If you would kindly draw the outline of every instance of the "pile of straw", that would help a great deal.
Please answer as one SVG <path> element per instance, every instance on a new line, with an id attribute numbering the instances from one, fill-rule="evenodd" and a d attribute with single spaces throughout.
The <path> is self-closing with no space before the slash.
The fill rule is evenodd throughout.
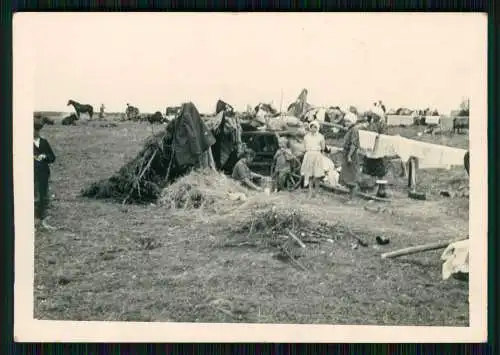
<path id="1" fill-rule="evenodd" d="M 163 190 L 159 199 L 159 203 L 164 206 L 171 209 L 202 209 L 214 211 L 220 211 L 235 204 L 235 200 L 231 199 L 231 194 L 240 193 L 240 194 L 249 192 L 234 180 L 224 174 L 208 169 L 203 170 L 193 170 L 187 175 L 182 177 L 175 182 L 164 189 Z"/>

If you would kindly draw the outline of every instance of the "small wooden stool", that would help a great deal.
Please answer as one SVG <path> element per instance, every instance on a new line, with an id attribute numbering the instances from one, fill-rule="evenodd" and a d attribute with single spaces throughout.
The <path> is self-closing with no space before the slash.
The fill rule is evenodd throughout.
<path id="1" fill-rule="evenodd" d="M 387 181 L 385 180 L 376 180 L 376 183 L 378 187 L 377 191 L 376 196 L 382 198 L 386 198 L 387 196 L 387 189 L 386 191 Z"/>

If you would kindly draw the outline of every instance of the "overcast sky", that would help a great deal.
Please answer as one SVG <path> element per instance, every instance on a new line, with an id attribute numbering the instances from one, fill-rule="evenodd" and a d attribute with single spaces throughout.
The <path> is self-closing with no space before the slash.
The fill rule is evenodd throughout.
<path id="1" fill-rule="evenodd" d="M 165 106 L 192 100 L 201 112 L 214 112 L 217 99 L 221 98 L 241 110 L 260 101 L 272 102 L 279 110 L 283 91 L 283 108 L 295 99 L 303 87 L 309 90 L 309 102 L 316 105 L 355 105 L 362 108 L 381 98 L 388 107 L 435 107 L 442 111 L 458 108 L 461 98 L 470 95 L 472 77 L 478 59 L 479 37 L 484 33 L 486 16 L 475 14 L 339 14 L 253 14 L 81 13 L 38 13 L 33 41 L 36 52 L 35 85 L 35 105 L 37 110 L 69 111 L 66 104 L 69 99 L 94 105 L 96 111 L 102 102 L 108 111 L 124 111 L 127 102 L 137 106 L 142 112 L 165 111 Z"/>

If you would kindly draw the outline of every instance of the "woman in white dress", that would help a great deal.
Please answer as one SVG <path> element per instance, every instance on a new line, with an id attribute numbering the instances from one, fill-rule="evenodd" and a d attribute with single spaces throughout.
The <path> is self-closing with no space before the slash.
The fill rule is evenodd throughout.
<path id="1" fill-rule="evenodd" d="M 301 168 L 301 173 L 304 178 L 304 184 L 309 186 L 309 197 L 315 197 L 320 180 L 324 178 L 325 172 L 323 157 L 322 152 L 326 150 L 326 145 L 324 136 L 319 131 L 319 124 L 316 120 L 309 124 L 309 131 L 304 138 L 305 153 Z"/>

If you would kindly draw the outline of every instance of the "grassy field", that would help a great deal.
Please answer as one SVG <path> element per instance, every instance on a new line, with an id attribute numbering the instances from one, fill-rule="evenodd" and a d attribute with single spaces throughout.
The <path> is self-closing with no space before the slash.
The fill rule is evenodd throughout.
<path id="1" fill-rule="evenodd" d="M 41 134 L 49 139 L 58 158 L 52 168 L 50 223 L 61 228 L 54 232 L 40 231 L 35 234 L 35 297 L 34 314 L 37 319 L 74 320 L 277 323 L 468 326 L 468 283 L 454 280 L 441 281 L 440 250 L 392 259 L 381 259 L 380 253 L 408 246 L 464 237 L 468 232 L 469 199 L 465 197 L 444 198 L 438 195 L 441 188 L 455 191 L 469 182 L 463 167 L 446 171 L 419 171 L 419 185 L 429 194 L 427 201 L 409 200 L 404 193 L 404 180 L 392 174 L 394 202 L 377 212 L 375 203 L 359 200 L 353 205 L 344 205 L 345 197 L 324 191 L 315 200 L 308 200 L 306 192 L 283 193 L 270 197 L 271 203 L 284 206 L 298 206 L 314 224 L 319 218 L 331 224 L 342 223 L 369 243 L 368 247 L 352 248 L 353 240 L 343 235 L 324 238 L 318 244 L 308 244 L 300 261 L 308 270 L 302 270 L 276 258 L 273 249 L 246 245 L 228 247 L 227 240 L 239 240 L 246 236 L 230 227 L 232 223 L 244 223 L 245 206 L 215 213 L 208 210 L 169 210 L 159 205 L 127 206 L 78 197 L 80 190 L 93 181 L 109 177 L 129 159 L 134 157 L 151 131 L 149 124 L 119 122 L 117 127 L 103 127 L 97 122 L 85 124 L 84 120 L 76 126 L 45 126 Z M 468 145 L 466 134 L 452 137 L 421 137 L 438 143 L 464 147 Z M 399 134 L 411 137 L 416 136 L 417 128 L 397 128 Z M 390 244 L 380 247 L 374 241 L 378 234 L 390 238 Z"/>

